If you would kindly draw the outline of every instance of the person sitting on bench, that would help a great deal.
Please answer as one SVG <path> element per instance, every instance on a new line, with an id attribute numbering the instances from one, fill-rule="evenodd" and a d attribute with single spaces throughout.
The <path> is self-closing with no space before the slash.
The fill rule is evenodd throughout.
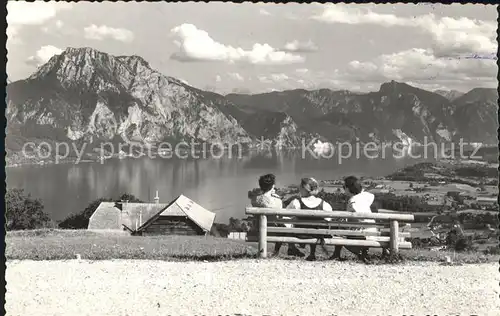
<path id="1" fill-rule="evenodd" d="M 347 205 L 347 211 L 359 213 L 371 213 L 371 206 L 374 201 L 375 196 L 372 193 L 364 191 L 360 182 L 355 176 L 349 176 L 344 179 L 344 190 L 349 199 Z M 361 261 L 368 262 L 368 247 L 346 246 L 345 248 L 356 255 Z M 337 260 L 342 260 L 341 255 L 342 246 L 336 246 L 334 252 L 334 253 L 330 259 Z M 372 231 L 377 232 L 377 227 L 365 228 L 353 227 L 352 230 L 367 231 L 365 232 Z M 361 219 L 352 221 L 355 222 L 371 223 L 375 224 L 375 220 L 371 219 Z M 362 236 L 348 236 L 347 239 L 357 239 L 366 240 L 366 237 Z"/>
<path id="2" fill-rule="evenodd" d="M 291 201 L 287 208 L 292 209 L 315 210 L 332 211 L 332 208 L 330 204 L 320 198 L 316 197 L 318 193 L 318 184 L 316 180 L 312 178 L 303 178 L 300 185 L 299 189 L 300 197 L 295 199 Z M 315 253 L 316 249 L 316 245 L 311 243 L 310 248 L 310 253 L 306 260 L 311 261 L 317 260 L 316 259 Z M 296 219 L 300 221 L 322 221 L 324 218 L 312 217 L 297 217 Z M 296 228 L 320 228 L 313 226 L 309 225 L 307 226 L 295 225 Z M 330 236 L 318 236 L 321 238 L 332 237 Z"/>
<path id="3" fill-rule="evenodd" d="M 251 203 L 252 207 L 267 208 L 274 208 L 283 209 L 283 203 L 280 197 L 275 192 L 275 187 L 276 179 L 275 175 L 271 174 L 267 174 L 259 177 L 259 184 L 260 190 L 254 191 L 249 192 L 249 198 L 251 199 Z M 306 256 L 301 252 L 297 248 L 294 243 L 288 243 L 288 250 L 287 254 L 291 256 L 297 256 L 301 257 Z M 274 255 L 277 255 L 282 245 L 281 243 L 275 243 Z M 280 227 L 285 227 L 285 224 L 269 224 L 269 226 Z M 257 220 L 254 220 L 254 224 L 252 225 L 256 230 L 257 226 Z M 277 217 L 270 219 L 277 219 Z"/>

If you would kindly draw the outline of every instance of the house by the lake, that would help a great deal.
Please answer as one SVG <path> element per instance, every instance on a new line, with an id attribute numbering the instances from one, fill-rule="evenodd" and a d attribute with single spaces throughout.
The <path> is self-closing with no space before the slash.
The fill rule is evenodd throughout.
<path id="1" fill-rule="evenodd" d="M 154 235 L 206 235 L 210 233 L 215 219 L 215 213 L 207 210 L 184 195 L 181 195 L 169 203 L 165 204 L 159 203 L 158 197 L 155 198 L 156 203 L 128 203 L 127 201 L 115 202 L 102 202 L 90 218 L 89 222 L 88 229 L 93 230 L 126 230 L 135 235 L 149 236 Z"/>
<path id="2" fill-rule="evenodd" d="M 497 197 L 492 197 L 478 196 L 476 200 L 476 204 L 477 203 L 482 206 L 487 206 L 496 204 L 498 200 L 497 201 Z"/>

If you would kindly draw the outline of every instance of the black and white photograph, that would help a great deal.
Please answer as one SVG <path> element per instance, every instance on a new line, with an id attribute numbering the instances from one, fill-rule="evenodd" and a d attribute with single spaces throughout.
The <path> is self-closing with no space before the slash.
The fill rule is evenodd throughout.
<path id="1" fill-rule="evenodd" d="M 201 315 L 499 315 L 500 309 L 498 90 L 498 8 L 495 4 L 385 3 L 161 2 L 7 1 L 6 5 L 5 186 L 5 314 L 50 316 Z"/>

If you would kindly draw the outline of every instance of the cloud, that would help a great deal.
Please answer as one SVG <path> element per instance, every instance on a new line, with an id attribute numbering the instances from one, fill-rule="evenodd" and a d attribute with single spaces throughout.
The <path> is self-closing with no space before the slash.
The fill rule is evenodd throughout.
<path id="1" fill-rule="evenodd" d="M 244 81 L 245 79 L 238 73 L 228 73 L 229 76 L 233 79 L 239 81 Z"/>
<path id="2" fill-rule="evenodd" d="M 7 27 L 6 33 L 7 35 L 7 43 L 10 44 L 16 43 L 20 43 L 22 42 L 20 38 L 18 37 L 19 29 L 19 28 L 14 25 L 10 25 L 10 23 Z"/>
<path id="3" fill-rule="evenodd" d="M 15 1 L 9 1 L 7 4 L 7 11 L 8 9 L 7 20 L 8 24 L 21 25 L 38 25 L 47 21 L 56 16 L 57 12 L 63 10 L 72 8 L 72 3 L 60 2 L 43 2 L 39 1 L 35 2 Z"/>
<path id="4" fill-rule="evenodd" d="M 42 31 L 46 33 L 50 33 L 55 31 L 53 30 L 61 30 L 63 28 L 64 24 L 61 20 L 56 20 L 53 24 L 53 26 L 51 27 L 47 26 L 42 28 Z"/>
<path id="5" fill-rule="evenodd" d="M 273 81 L 284 81 L 289 79 L 289 78 L 286 74 L 282 73 L 278 74 L 271 74 L 271 77 Z"/>
<path id="6" fill-rule="evenodd" d="M 265 75 L 261 75 L 256 78 L 262 83 L 280 83 L 289 80 L 290 78 L 289 76 L 283 73 L 274 73 L 267 76 Z"/>
<path id="7" fill-rule="evenodd" d="M 47 46 L 43 46 L 37 51 L 36 51 L 35 55 L 31 56 L 27 59 L 27 63 L 31 65 L 33 65 L 37 67 L 46 63 L 50 60 L 53 56 L 61 54 L 63 50 L 54 46 L 50 45 L 45 45 Z"/>
<path id="8" fill-rule="evenodd" d="M 221 82 L 222 80 L 221 76 L 220 75 L 216 75 L 215 80 L 217 82 Z"/>
<path id="9" fill-rule="evenodd" d="M 231 63 L 238 62 L 244 62 L 259 65 L 275 65 L 301 63 L 305 61 L 304 57 L 283 51 L 277 50 L 267 44 L 255 43 L 250 51 L 239 47 L 234 47 L 217 42 L 209 36 L 207 32 L 199 29 L 195 26 L 191 24 L 183 24 L 172 29 L 170 32 L 180 40 L 175 42 L 179 46 L 179 51 L 171 55 L 171 59 L 184 62 L 191 61 L 222 61 Z"/>
<path id="10" fill-rule="evenodd" d="M 30 25 L 40 25 L 55 17 L 58 12 L 72 8 L 72 4 L 65 2 L 46 2 L 38 1 L 34 2 L 16 1 L 7 1 L 7 24 L 8 22 L 7 34 L 9 37 L 9 43 L 13 43 L 15 42 L 20 43 L 21 41 L 18 37 L 19 31 L 23 26 Z"/>
<path id="11" fill-rule="evenodd" d="M 369 11 L 371 10 L 362 9 L 358 6 L 354 7 L 341 5 L 327 5 L 323 12 L 321 14 L 312 16 L 312 19 L 327 23 L 350 24 L 376 24 L 386 26 L 402 26 L 407 24 L 408 20 L 404 18 L 399 18 L 392 14 L 380 14 Z"/>
<path id="12" fill-rule="evenodd" d="M 259 11 L 259 14 L 267 16 L 270 16 L 271 14 L 270 12 L 266 10 L 261 8 Z"/>
<path id="13" fill-rule="evenodd" d="M 488 85 L 496 85 L 496 75 L 497 71 L 496 60 L 490 59 L 481 59 L 448 57 L 444 58 L 436 57 L 431 51 L 424 49 L 415 48 L 391 54 L 384 54 L 372 60 L 362 62 L 354 60 L 349 63 L 347 71 L 339 77 L 352 82 L 365 82 L 380 83 L 392 80 L 417 83 L 424 85 L 455 87 L 470 86 L 477 85 L 478 82 Z"/>
<path id="14" fill-rule="evenodd" d="M 305 74 L 309 72 L 309 69 L 305 68 L 298 68 L 300 69 L 296 69 L 295 71 L 300 74 Z"/>
<path id="15" fill-rule="evenodd" d="M 283 50 L 285 51 L 294 52 L 314 52 L 318 50 L 318 48 L 316 44 L 315 44 L 310 40 L 307 42 L 299 42 L 298 40 L 294 40 L 294 41 L 286 43 Z"/>
<path id="16" fill-rule="evenodd" d="M 469 54 L 492 54 L 497 52 L 496 31 L 497 27 L 496 22 L 476 20 L 463 17 L 458 18 L 446 17 L 437 17 L 433 14 L 424 15 L 413 17 L 401 17 L 391 14 L 382 14 L 371 11 L 371 9 L 338 5 L 329 5 L 321 14 L 313 16 L 312 19 L 327 23 L 358 25 L 356 24 L 366 24 L 377 25 L 385 27 L 393 27 L 395 26 L 415 28 L 430 35 L 432 39 L 431 47 L 429 47 L 436 56 L 441 57 L 459 56 Z"/>
<path id="17" fill-rule="evenodd" d="M 84 28 L 84 34 L 85 38 L 95 40 L 103 40 L 111 38 L 118 41 L 127 42 L 131 42 L 134 38 L 134 34 L 130 31 L 126 29 L 122 28 L 115 28 L 104 25 L 98 26 L 94 24 Z"/>

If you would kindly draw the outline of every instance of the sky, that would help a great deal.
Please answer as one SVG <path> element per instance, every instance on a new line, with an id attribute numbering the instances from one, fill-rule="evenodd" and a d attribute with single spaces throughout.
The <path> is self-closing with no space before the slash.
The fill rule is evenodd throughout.
<path id="1" fill-rule="evenodd" d="M 442 89 L 466 92 L 475 87 L 497 87 L 496 43 L 497 13 L 494 5 L 386 4 L 255 4 L 211 3 L 83 2 L 79 3 L 49 2 L 9 2 L 7 6 L 8 38 L 7 44 L 8 54 L 7 73 L 11 82 L 28 77 L 41 65 L 68 47 L 89 47 L 114 55 L 139 55 L 149 62 L 153 68 L 165 75 L 177 78 L 195 87 L 224 94 L 234 92 L 256 93 L 300 88 L 307 89 L 329 88 L 356 91 L 377 91 L 382 83 L 393 80 L 430 90 Z"/>

